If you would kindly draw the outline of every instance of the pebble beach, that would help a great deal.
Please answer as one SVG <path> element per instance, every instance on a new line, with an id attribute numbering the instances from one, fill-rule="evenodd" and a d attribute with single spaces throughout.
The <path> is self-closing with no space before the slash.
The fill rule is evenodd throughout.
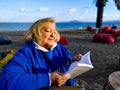
<path id="1" fill-rule="evenodd" d="M 80 83 L 82 82 L 84 86 L 85 86 L 91 89 L 96 90 L 102 90 L 103 87 L 105 82 L 108 77 L 112 72 L 116 71 L 116 68 L 118 65 L 120 57 L 120 41 L 118 40 L 116 40 L 114 44 L 101 43 L 97 43 L 92 41 L 92 38 L 95 33 L 89 31 L 78 29 L 66 29 L 64 30 L 59 30 L 61 37 L 66 37 L 68 40 L 68 44 L 64 45 L 68 50 L 71 54 L 73 56 L 79 53 L 84 54 L 88 52 L 89 50 L 91 53 L 91 60 L 94 67 L 93 69 L 89 71 L 84 73 L 76 78 L 76 80 L 80 81 Z M 12 43 L 3 45 L 0 45 L 0 52 L 3 52 L 7 50 L 11 50 L 13 49 L 17 50 L 24 45 L 25 41 L 24 40 L 24 36 L 26 32 L 27 31 L 22 31 L 18 30 L 20 31 L 0 31 L 0 35 L 10 36 L 12 39 Z"/>

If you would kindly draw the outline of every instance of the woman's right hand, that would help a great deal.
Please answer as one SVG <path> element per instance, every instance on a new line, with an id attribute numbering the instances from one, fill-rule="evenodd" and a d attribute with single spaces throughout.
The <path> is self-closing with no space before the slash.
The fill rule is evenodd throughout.
<path id="1" fill-rule="evenodd" d="M 50 74 L 51 80 L 51 86 L 60 86 L 66 82 L 70 77 L 70 75 L 69 74 L 63 75 L 62 73 L 56 72 L 54 72 Z"/>
<path id="2" fill-rule="evenodd" d="M 81 60 L 82 56 L 82 54 L 78 54 L 76 55 L 72 58 L 73 63 L 74 61 L 78 61 Z"/>

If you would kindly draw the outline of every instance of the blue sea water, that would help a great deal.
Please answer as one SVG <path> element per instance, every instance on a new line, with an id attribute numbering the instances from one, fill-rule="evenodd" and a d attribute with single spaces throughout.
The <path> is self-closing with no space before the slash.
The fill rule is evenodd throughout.
<path id="1" fill-rule="evenodd" d="M 15 23 L 9 22 L 11 23 L 6 23 L 0 22 L 0 31 L 7 31 L 22 30 L 28 30 L 33 23 Z M 84 28 L 88 26 L 94 26 L 97 24 L 94 22 L 58 22 L 60 23 L 56 23 L 56 27 L 59 31 L 61 29 L 76 28 L 82 28 L 80 27 Z M 102 26 L 111 25 L 113 24 L 117 26 L 120 26 L 120 22 L 115 22 L 117 23 L 113 22 L 105 22 L 105 24 L 104 22 Z"/>

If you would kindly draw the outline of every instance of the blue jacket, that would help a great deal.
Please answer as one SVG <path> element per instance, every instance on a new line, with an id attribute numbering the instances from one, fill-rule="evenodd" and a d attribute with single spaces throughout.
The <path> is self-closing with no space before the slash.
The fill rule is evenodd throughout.
<path id="1" fill-rule="evenodd" d="M 62 44 L 58 43 L 57 42 L 57 46 L 54 49 L 47 52 L 44 52 L 40 50 L 36 49 L 33 41 L 29 41 L 19 50 L 17 52 L 13 57 L 13 58 L 9 60 L 7 64 L 3 67 L 2 72 L 0 79 L 0 90 L 31 90 L 38 89 L 38 88 L 42 90 L 43 87 L 49 87 L 50 83 L 50 82 L 49 74 L 47 74 L 51 72 L 58 71 L 64 73 L 68 70 L 68 63 L 72 62 L 71 61 L 71 56 L 67 50 Z M 70 85 L 72 86 L 76 84 L 75 83 L 73 79 L 69 79 L 64 85 L 63 83 L 63 86 Z"/>

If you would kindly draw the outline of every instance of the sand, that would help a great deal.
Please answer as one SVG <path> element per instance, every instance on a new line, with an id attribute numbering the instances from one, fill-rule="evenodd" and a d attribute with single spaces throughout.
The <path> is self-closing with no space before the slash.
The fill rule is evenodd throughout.
<path id="1" fill-rule="evenodd" d="M 89 51 L 91 51 L 91 60 L 94 67 L 95 68 L 77 77 L 76 79 L 81 81 L 86 87 L 93 89 L 98 88 L 95 90 L 102 90 L 102 88 L 104 85 L 104 83 L 108 77 L 112 72 L 116 71 L 116 68 L 118 65 L 119 60 L 120 56 L 120 41 L 118 40 L 113 44 L 100 43 L 96 43 L 92 41 L 92 38 L 95 33 L 89 31 L 77 29 L 68 29 L 64 30 L 59 30 L 60 35 L 67 38 L 69 41 L 67 45 L 64 45 L 69 51 L 71 54 L 73 56 L 79 53 L 84 54 Z M 0 52 L 4 52 L 4 51 L 13 49 L 18 50 L 24 43 L 24 36 L 26 31 L 0 31 L 0 35 L 6 35 L 11 37 L 12 39 L 12 43 L 7 45 L 0 45 Z"/>

